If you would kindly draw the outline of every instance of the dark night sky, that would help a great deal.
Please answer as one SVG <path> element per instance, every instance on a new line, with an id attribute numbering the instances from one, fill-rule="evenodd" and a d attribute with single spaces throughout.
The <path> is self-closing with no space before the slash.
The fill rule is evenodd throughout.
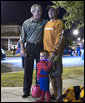
<path id="1" fill-rule="evenodd" d="M 1 4 L 1 24 L 4 24 L 13 23 L 22 25 L 23 21 L 31 17 L 30 9 L 33 4 L 37 3 L 42 5 L 43 9 L 43 17 L 45 18 L 49 18 L 47 17 L 47 13 L 46 6 L 49 4 L 53 4 L 49 1 L 2 1 Z"/>
<path id="2" fill-rule="evenodd" d="M 24 21 L 25 20 L 31 17 L 32 16 L 30 12 L 30 9 L 32 5 L 36 3 L 41 5 L 43 9 L 43 17 L 47 19 L 49 19 L 48 16 L 46 7 L 48 7 L 46 6 L 53 3 L 50 1 L 1 1 L 1 24 L 17 24 L 22 25 L 22 24 Z M 65 13 L 64 9 L 61 9 L 60 7 L 59 12 L 59 18 L 62 19 L 62 18 Z M 73 36 L 72 35 L 71 29 L 70 32 L 68 29 L 66 32 L 65 30 L 65 35 L 69 36 Z M 84 32 L 83 28 L 80 32 L 80 33 L 82 32 L 85 33 Z M 83 37 L 84 34 L 81 35 Z"/>
<path id="3" fill-rule="evenodd" d="M 52 2 L 50 1 L 1 1 L 1 24 L 15 23 L 18 24 L 22 25 L 23 21 L 31 17 L 30 9 L 33 4 L 37 3 L 41 5 L 43 9 L 43 17 L 47 19 L 48 19 L 47 12 L 47 8 L 46 10 L 47 5 L 52 4 Z M 64 12 L 60 10 L 59 18 L 63 18 L 62 17 L 64 13 Z"/>

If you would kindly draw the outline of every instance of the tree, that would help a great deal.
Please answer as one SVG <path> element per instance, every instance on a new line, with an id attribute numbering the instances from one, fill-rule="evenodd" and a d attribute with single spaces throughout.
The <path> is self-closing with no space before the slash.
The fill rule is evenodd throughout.
<path id="1" fill-rule="evenodd" d="M 64 37 L 64 48 L 66 48 L 73 45 L 73 41 L 72 38 L 68 37 Z"/>
<path id="2" fill-rule="evenodd" d="M 74 23 L 74 25 L 75 25 L 77 29 L 79 29 L 83 27 L 84 27 L 84 1 L 53 1 L 51 2 L 55 5 L 53 6 L 58 6 L 65 9 L 66 13 L 64 14 L 63 19 L 65 22 L 65 29 L 70 29 Z"/>

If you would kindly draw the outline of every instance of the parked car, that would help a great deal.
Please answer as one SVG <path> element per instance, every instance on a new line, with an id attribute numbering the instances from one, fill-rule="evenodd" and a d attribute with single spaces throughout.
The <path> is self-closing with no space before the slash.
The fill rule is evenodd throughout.
<path id="1" fill-rule="evenodd" d="M 1 60 L 5 58 L 6 56 L 4 50 L 5 49 L 1 49 Z"/>

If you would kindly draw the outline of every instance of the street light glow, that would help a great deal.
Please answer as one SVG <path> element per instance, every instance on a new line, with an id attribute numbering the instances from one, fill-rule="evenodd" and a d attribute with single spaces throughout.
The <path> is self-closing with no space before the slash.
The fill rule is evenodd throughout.
<path id="1" fill-rule="evenodd" d="M 79 41 L 82 39 L 79 37 L 76 39 Z"/>
<path id="2" fill-rule="evenodd" d="M 75 43 L 75 41 L 72 42 Z"/>
<path id="3" fill-rule="evenodd" d="M 77 29 L 73 31 L 74 36 L 75 35 L 79 35 L 77 34 L 79 33 Z"/>
<path id="4" fill-rule="evenodd" d="M 84 39 L 82 39 L 83 44 L 84 43 Z"/>

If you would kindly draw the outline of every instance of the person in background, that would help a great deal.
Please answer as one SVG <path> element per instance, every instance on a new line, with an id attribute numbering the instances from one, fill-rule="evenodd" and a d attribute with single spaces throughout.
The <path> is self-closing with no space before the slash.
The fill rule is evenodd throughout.
<path id="1" fill-rule="evenodd" d="M 18 43 L 18 47 L 16 53 L 18 55 L 20 55 L 21 52 L 20 41 Z M 24 56 L 21 56 L 22 62 L 22 68 L 24 68 Z"/>
<path id="2" fill-rule="evenodd" d="M 76 51 L 76 56 L 81 56 L 80 46 L 78 45 L 77 44 Z"/>
<path id="3" fill-rule="evenodd" d="M 40 52 L 43 48 L 43 37 L 44 25 L 46 24 L 47 20 L 43 19 L 42 16 L 42 9 L 41 5 L 35 4 L 31 6 L 31 9 L 32 17 L 24 21 L 23 25 L 22 26 L 22 30 L 20 42 L 21 50 L 21 55 L 24 56 L 24 82 L 23 89 L 24 95 L 21 96 L 24 98 L 25 98 L 29 96 L 30 95 L 30 91 L 32 83 L 33 70 L 34 60 L 35 58 L 37 63 L 38 61 L 39 63 L 40 53 Z M 26 46 L 24 49 L 24 45 L 26 42 Z"/>
<path id="4" fill-rule="evenodd" d="M 13 47 L 13 55 L 15 55 L 16 51 L 15 44 Z"/>

